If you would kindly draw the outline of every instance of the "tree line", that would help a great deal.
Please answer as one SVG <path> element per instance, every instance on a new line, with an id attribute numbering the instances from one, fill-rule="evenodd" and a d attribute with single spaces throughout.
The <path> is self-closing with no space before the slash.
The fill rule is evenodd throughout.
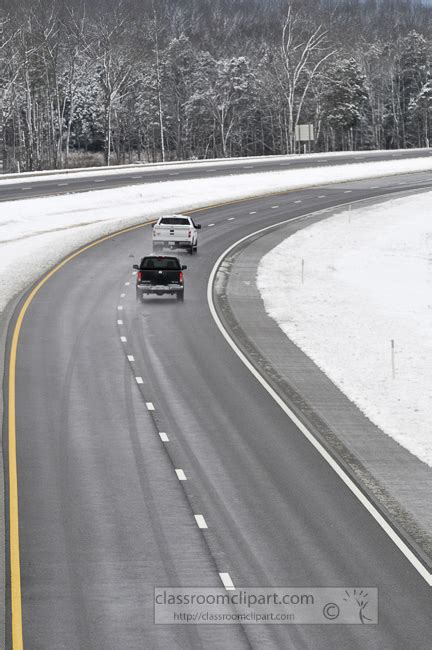
<path id="1" fill-rule="evenodd" d="M 0 12 L 0 41 L 1 143 L 4 171 L 22 171 L 66 167 L 82 164 L 122 164 L 138 160 L 151 161 L 294 153 L 300 149 L 295 135 L 298 124 L 313 124 L 315 140 L 308 145 L 312 151 L 325 151 L 429 146 L 431 135 L 432 82 L 432 8 L 416 0 L 119 0 L 96 0 L 89 6 L 82 0 L 22 0 L 18 3 L 6 0 Z"/>

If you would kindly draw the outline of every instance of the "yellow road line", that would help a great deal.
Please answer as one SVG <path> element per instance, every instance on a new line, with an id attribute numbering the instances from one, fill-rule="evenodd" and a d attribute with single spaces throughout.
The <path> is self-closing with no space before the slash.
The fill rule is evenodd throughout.
<path id="1" fill-rule="evenodd" d="M 150 225 L 151 221 L 135 226 L 128 227 L 117 232 L 103 237 L 87 245 L 70 255 L 57 265 L 40 280 L 30 293 L 23 305 L 18 316 L 13 333 L 9 358 L 8 391 L 8 456 L 9 478 L 9 508 L 10 530 L 10 567 L 11 591 L 12 641 L 12 650 L 23 650 L 22 611 L 19 531 L 18 483 L 17 476 L 16 441 L 16 365 L 19 337 L 24 317 L 34 297 L 46 282 L 59 270 L 66 264 L 82 253 L 101 243 L 124 233 Z"/>

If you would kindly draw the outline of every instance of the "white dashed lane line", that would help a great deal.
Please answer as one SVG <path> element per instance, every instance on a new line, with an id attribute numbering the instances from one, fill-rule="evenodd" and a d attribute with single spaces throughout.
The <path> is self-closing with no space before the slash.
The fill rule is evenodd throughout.
<path id="1" fill-rule="evenodd" d="M 125 282 L 125 286 L 130 286 L 130 282 Z"/>
<path id="2" fill-rule="evenodd" d="M 31 187 L 22 187 L 21 189 L 22 191 L 34 189 Z"/>
<path id="3" fill-rule="evenodd" d="M 195 519 L 197 524 L 200 529 L 207 529 L 208 527 L 204 517 L 200 514 L 194 514 Z"/>
<path id="4" fill-rule="evenodd" d="M 235 590 L 235 587 L 229 573 L 219 573 L 220 578 L 226 590 Z"/>
<path id="5" fill-rule="evenodd" d="M 127 342 L 127 338 L 125 336 L 121 336 L 120 339 L 122 343 L 126 343 Z"/>
<path id="6" fill-rule="evenodd" d="M 138 376 L 139 377 L 135 377 L 137 384 L 141 384 L 139 385 L 143 384 L 143 380 L 142 377 Z"/>
<path id="7" fill-rule="evenodd" d="M 152 402 L 146 402 L 146 406 L 148 411 L 154 411 L 155 409 L 155 408 Z"/>
<path id="8" fill-rule="evenodd" d="M 253 211 L 248 213 L 251 214 L 249 215 L 256 214 L 256 211 Z"/>
<path id="9" fill-rule="evenodd" d="M 135 360 L 133 355 L 127 355 L 127 357 L 130 362 L 134 362 Z"/>
<path id="10" fill-rule="evenodd" d="M 126 294 L 125 293 L 121 293 L 120 297 L 122 298 L 125 297 Z"/>
<path id="11" fill-rule="evenodd" d="M 117 310 L 121 311 L 122 309 L 123 311 L 123 306 L 119 305 L 117 308 Z"/>
<path id="12" fill-rule="evenodd" d="M 165 433 L 167 432 L 159 432 L 159 435 L 163 443 L 164 442 L 169 442 L 169 439 L 167 434 Z"/>
<path id="13" fill-rule="evenodd" d="M 176 474 L 178 479 L 181 481 L 186 481 L 187 479 L 183 469 L 175 469 Z"/>
<path id="14" fill-rule="evenodd" d="M 274 205 L 273 207 L 272 205 L 272 209 L 275 209 L 280 207 L 278 205 Z"/>
<path id="15" fill-rule="evenodd" d="M 226 220 L 230 221 L 236 219 L 233 217 L 229 218 Z"/>
<path id="16" fill-rule="evenodd" d="M 94 180 L 95 183 L 100 183 L 105 182 L 105 179 L 97 179 L 99 180 Z"/>
<path id="17" fill-rule="evenodd" d="M 119 325 L 123 325 L 123 320 L 119 320 L 121 319 L 117 320 L 117 324 Z"/>
<path id="18" fill-rule="evenodd" d="M 170 177 L 171 176 L 179 175 L 179 172 L 172 172 L 174 173 L 169 173 Z"/>
<path id="19" fill-rule="evenodd" d="M 57 186 L 66 186 L 69 184 L 65 182 L 62 183 L 57 183 Z"/>
<path id="20" fill-rule="evenodd" d="M 300 203 L 303 201 L 301 200 L 298 200 L 294 201 L 294 203 Z"/>
<path id="21" fill-rule="evenodd" d="M 216 224 L 212 223 L 207 225 L 209 226 L 207 227 L 212 227 Z"/>

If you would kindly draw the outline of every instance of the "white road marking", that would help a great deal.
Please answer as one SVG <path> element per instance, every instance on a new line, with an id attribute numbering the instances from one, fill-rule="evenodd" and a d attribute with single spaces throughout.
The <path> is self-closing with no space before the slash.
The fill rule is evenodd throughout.
<path id="1" fill-rule="evenodd" d="M 252 374 L 323 458 L 375 520 L 428 585 L 432 587 L 432 575 L 412 551 L 408 545 L 398 534 L 386 520 L 375 506 L 359 488 L 345 471 L 300 420 L 273 389 L 242 352 L 224 327 L 216 311 L 213 300 L 213 284 L 218 268 L 228 253 L 241 243 L 258 234 L 294 221 L 314 216 L 318 213 L 328 210 L 316 210 L 299 217 L 294 217 L 260 229 L 246 236 L 235 242 L 222 253 L 214 265 L 210 275 L 207 287 L 207 298 L 211 314 L 222 335 L 235 353 Z M 367 199 L 360 199 L 344 204 L 344 205 L 365 203 L 371 197 Z M 383 192 L 381 196 L 386 196 L 387 192 Z"/>
<path id="2" fill-rule="evenodd" d="M 345 190 L 347 191 L 344 191 L 344 193 L 350 193 L 353 191 L 349 190 Z"/>
<path id="3" fill-rule="evenodd" d="M 123 306 L 119 305 L 117 308 L 117 310 L 121 311 L 122 309 L 123 311 Z"/>
<path id="4" fill-rule="evenodd" d="M 105 182 L 105 179 L 97 179 L 99 180 L 94 180 L 95 183 L 98 183 Z"/>
<path id="5" fill-rule="evenodd" d="M 132 274 L 133 276 L 137 274 L 137 271 L 133 271 Z"/>
<path id="6" fill-rule="evenodd" d="M 167 432 L 159 432 L 159 435 L 163 443 L 164 442 L 169 442 L 169 439 L 166 433 Z"/>
<path id="7" fill-rule="evenodd" d="M 131 179 L 140 179 L 143 177 L 141 176 L 131 176 Z"/>
<path id="8" fill-rule="evenodd" d="M 117 320 L 117 324 L 119 325 L 123 325 L 123 320 Z"/>
<path id="9" fill-rule="evenodd" d="M 125 343 L 127 342 L 127 338 L 125 336 L 121 336 L 120 338 L 121 342 Z"/>
<path id="10" fill-rule="evenodd" d="M 233 217 L 229 218 L 226 220 L 230 221 L 236 219 Z"/>
<path id="11" fill-rule="evenodd" d="M 124 293 L 123 292 L 120 296 L 121 298 L 125 297 L 126 294 Z"/>
<path id="12" fill-rule="evenodd" d="M 294 203 L 300 203 L 303 201 L 301 200 L 298 200 L 294 201 Z"/>
<path id="13" fill-rule="evenodd" d="M 318 198 L 326 198 L 326 195 L 319 195 Z"/>
<path id="14" fill-rule="evenodd" d="M 183 470 L 184 469 L 175 469 L 176 474 L 178 479 L 181 481 L 186 481 L 187 479 L 185 474 Z"/>
<path id="15" fill-rule="evenodd" d="M 235 590 L 235 587 L 233 583 L 229 573 L 219 573 L 220 578 L 226 590 Z"/>
<path id="16" fill-rule="evenodd" d="M 256 214 L 256 211 L 253 211 L 248 213 L 251 214 L 249 215 Z"/>
<path id="17" fill-rule="evenodd" d="M 135 377 L 137 384 L 143 384 L 143 380 L 142 377 L 138 376 L 136 377 Z"/>
<path id="18" fill-rule="evenodd" d="M 248 169 L 253 169 L 253 166 L 251 165 L 247 166 L 243 166 L 243 168 Z"/>
<path id="19" fill-rule="evenodd" d="M 64 183 L 57 183 L 57 186 L 66 186 L 69 184 L 66 182 L 62 182 Z"/>
<path id="20" fill-rule="evenodd" d="M 207 227 L 212 227 L 216 224 L 212 223 L 207 225 L 209 226 Z"/>
<path id="21" fill-rule="evenodd" d="M 378 186 L 371 186 L 370 190 L 371 189 L 377 189 L 380 187 Z"/>
<path id="22" fill-rule="evenodd" d="M 279 207 L 278 205 L 274 205 L 273 207 L 272 205 L 272 209 L 275 209 Z"/>
<path id="23" fill-rule="evenodd" d="M 23 191 L 26 190 L 30 190 L 34 188 L 31 187 L 23 187 L 19 188 Z"/>
<path id="24" fill-rule="evenodd" d="M 203 515 L 199 514 L 194 514 L 195 519 L 197 524 L 200 529 L 207 529 L 208 527 Z"/>
<path id="25" fill-rule="evenodd" d="M 133 355 L 127 355 L 127 357 L 130 362 L 134 362 L 135 360 Z"/>
<path id="26" fill-rule="evenodd" d="M 179 172 L 172 172 L 174 173 L 169 173 L 170 176 L 179 175 Z"/>
<path id="27" fill-rule="evenodd" d="M 125 286 L 130 286 L 130 282 L 125 282 Z"/>
<path id="28" fill-rule="evenodd" d="M 155 408 L 152 402 L 146 402 L 146 406 L 148 411 L 154 411 L 155 409 Z"/>
<path id="29" fill-rule="evenodd" d="M 209 169 L 205 170 L 207 173 L 213 172 L 217 170 L 215 169 Z"/>

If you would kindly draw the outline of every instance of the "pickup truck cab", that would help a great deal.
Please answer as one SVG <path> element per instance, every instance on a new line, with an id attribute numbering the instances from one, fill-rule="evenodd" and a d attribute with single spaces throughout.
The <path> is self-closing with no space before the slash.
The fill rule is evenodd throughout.
<path id="1" fill-rule="evenodd" d="M 177 257 L 165 256 L 146 256 L 141 259 L 140 265 L 133 265 L 133 268 L 137 270 L 136 283 L 136 299 L 143 299 L 144 295 L 163 295 L 165 294 L 176 295 L 178 301 L 184 302 L 184 285 L 183 270 L 187 269 L 186 265 L 181 265 Z"/>
<path id="2" fill-rule="evenodd" d="M 193 219 L 189 216 L 183 215 L 172 215 L 170 216 L 161 216 L 153 227 L 153 252 L 161 251 L 164 247 L 177 248 L 186 248 L 191 255 L 197 251 L 198 243 L 198 231 L 202 226 L 195 224 Z"/>

